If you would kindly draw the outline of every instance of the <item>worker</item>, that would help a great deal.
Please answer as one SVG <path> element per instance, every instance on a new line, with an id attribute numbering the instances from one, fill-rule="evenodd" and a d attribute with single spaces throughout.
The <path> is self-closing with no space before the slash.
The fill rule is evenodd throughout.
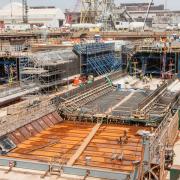
<path id="1" fill-rule="evenodd" d="M 140 78 L 141 82 L 143 79 L 143 75 L 144 74 L 140 73 Z"/>
<path id="2" fill-rule="evenodd" d="M 128 131 L 124 130 L 124 133 L 122 137 L 121 135 L 117 141 L 118 144 L 127 144 L 128 140 L 127 132 Z"/>
<path id="3" fill-rule="evenodd" d="M 121 161 L 123 160 L 124 152 L 123 154 L 123 150 L 118 156 L 117 159 Z"/>
<path id="4" fill-rule="evenodd" d="M 127 143 L 128 139 L 127 132 L 128 131 L 124 130 L 124 142 Z"/>
<path id="5" fill-rule="evenodd" d="M 75 86 L 79 85 L 80 81 L 78 77 L 75 77 L 73 82 L 73 86 Z"/>
<path id="6" fill-rule="evenodd" d="M 146 85 L 147 83 L 147 76 L 144 76 L 143 81 L 143 83 L 144 81 Z"/>
<path id="7" fill-rule="evenodd" d="M 0 155 L 4 154 L 3 153 L 2 154 L 3 150 L 0 146 Z"/>
<path id="8" fill-rule="evenodd" d="M 152 74 L 150 72 L 150 77 L 149 77 L 152 82 Z"/>

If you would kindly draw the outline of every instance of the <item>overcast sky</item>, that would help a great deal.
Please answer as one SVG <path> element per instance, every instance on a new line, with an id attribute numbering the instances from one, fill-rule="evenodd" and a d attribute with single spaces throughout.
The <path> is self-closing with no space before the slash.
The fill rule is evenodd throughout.
<path id="1" fill-rule="evenodd" d="M 67 8 L 69 8 L 73 9 L 75 5 L 77 0 L 28 0 L 28 5 L 50 5 L 54 6 L 53 5 L 58 7 L 62 9 L 63 10 Z M 180 10 L 180 0 L 154 0 L 155 4 L 165 4 L 166 1 L 167 3 L 167 8 L 169 9 Z M 149 2 L 149 0 L 114 0 L 118 3 L 131 2 Z M 23 0 L 0 0 L 0 7 L 1 7 L 10 2 L 11 1 L 17 1 L 21 2 Z"/>

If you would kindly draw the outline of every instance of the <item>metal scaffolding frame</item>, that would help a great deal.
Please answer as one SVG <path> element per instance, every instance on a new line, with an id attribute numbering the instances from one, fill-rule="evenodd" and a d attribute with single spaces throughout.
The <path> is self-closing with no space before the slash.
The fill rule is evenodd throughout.
<path id="1" fill-rule="evenodd" d="M 78 64 L 74 55 L 72 54 L 66 56 L 66 53 L 67 55 L 69 51 L 63 50 L 65 51 L 51 51 L 36 53 L 34 55 L 30 55 L 27 57 L 21 57 L 20 59 L 21 75 L 20 73 L 21 78 L 21 82 L 22 84 L 27 83 L 35 83 L 44 93 L 52 91 L 50 90 L 55 90 L 57 91 L 59 87 L 65 84 L 69 81 L 68 77 L 73 75 L 78 74 L 79 69 Z"/>
<path id="2" fill-rule="evenodd" d="M 116 58 L 114 50 L 114 43 L 91 43 L 89 44 L 79 44 L 74 46 L 74 51 L 79 57 L 80 55 L 81 63 L 81 70 L 82 74 L 89 75 L 87 74 L 99 75 L 108 74 L 113 71 L 120 70 L 122 65 L 121 60 L 117 58 Z"/>

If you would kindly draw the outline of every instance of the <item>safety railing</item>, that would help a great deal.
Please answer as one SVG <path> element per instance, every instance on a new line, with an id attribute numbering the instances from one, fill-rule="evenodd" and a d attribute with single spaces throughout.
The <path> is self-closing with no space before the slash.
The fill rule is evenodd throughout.
<path id="1" fill-rule="evenodd" d="M 166 83 L 163 84 L 158 88 L 150 95 L 148 97 L 138 104 L 138 109 L 140 110 L 141 109 L 151 101 L 149 100 L 151 100 L 155 97 L 166 88 L 168 84 Z"/>

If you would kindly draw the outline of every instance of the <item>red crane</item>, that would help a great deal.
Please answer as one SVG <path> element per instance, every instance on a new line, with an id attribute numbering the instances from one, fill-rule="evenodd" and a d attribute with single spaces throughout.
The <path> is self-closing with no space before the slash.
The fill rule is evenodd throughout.
<path id="1" fill-rule="evenodd" d="M 73 13 L 77 11 L 81 2 L 81 0 L 76 0 L 76 1 L 75 5 L 72 11 L 68 12 L 68 14 L 66 18 L 66 22 L 69 24 L 72 24 L 72 19 Z"/>

